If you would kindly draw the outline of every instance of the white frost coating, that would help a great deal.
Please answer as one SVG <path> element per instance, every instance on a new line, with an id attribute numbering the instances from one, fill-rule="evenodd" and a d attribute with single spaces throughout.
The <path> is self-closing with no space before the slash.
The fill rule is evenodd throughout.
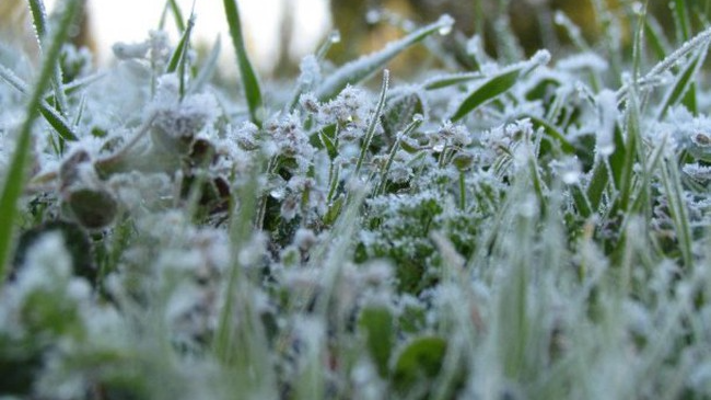
<path id="1" fill-rule="evenodd" d="M 50 232 L 43 235 L 31 248 L 27 253 L 27 258 L 22 269 L 19 270 L 16 286 L 20 293 L 28 293 L 37 289 L 54 287 L 59 282 L 65 282 L 69 277 L 71 273 L 71 257 L 65 247 L 65 241 L 60 232 Z"/>
<path id="2" fill-rule="evenodd" d="M 599 109 L 600 123 L 600 127 L 597 131 L 596 140 L 596 154 L 602 157 L 606 157 L 612 154 L 615 150 L 614 137 L 615 126 L 619 113 L 617 105 L 617 99 L 615 93 L 610 90 L 606 89 L 600 92 L 597 99 Z"/>
<path id="3" fill-rule="evenodd" d="M 647 85 L 648 83 L 657 81 L 660 75 L 664 74 L 672 68 L 686 56 L 690 53 L 704 46 L 708 46 L 711 42 L 711 26 L 688 41 L 657 64 L 643 77 L 636 83 L 640 85 Z M 616 95 L 620 96 L 626 94 L 629 89 L 629 83 L 625 83 L 618 91 Z"/>
<path id="4" fill-rule="evenodd" d="M 574 71 L 584 69 L 589 69 L 595 72 L 604 72 L 608 70 L 609 66 L 608 62 L 598 55 L 592 52 L 585 52 L 562 59 L 555 65 L 560 69 Z"/>
<path id="5" fill-rule="evenodd" d="M 372 75 L 390 60 L 412 45 L 422 40 L 431 34 L 452 25 L 454 22 L 453 18 L 447 15 L 443 15 L 437 22 L 426 26 L 415 31 L 400 40 L 389 43 L 383 49 L 379 51 L 360 58 L 344 65 L 327 78 L 323 83 L 316 91 L 316 96 L 320 99 L 327 99 L 333 96 L 349 83 L 355 83 Z"/>

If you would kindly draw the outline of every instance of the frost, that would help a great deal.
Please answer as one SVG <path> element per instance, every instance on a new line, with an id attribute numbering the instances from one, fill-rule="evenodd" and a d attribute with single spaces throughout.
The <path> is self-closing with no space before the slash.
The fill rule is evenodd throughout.
<path id="1" fill-rule="evenodd" d="M 598 96 L 597 101 L 599 109 L 600 126 L 596 133 L 596 153 L 598 157 L 605 158 L 611 155 L 615 149 L 614 139 L 615 129 L 619 113 L 618 109 L 616 96 L 614 92 L 607 90 L 603 90 Z"/>
<path id="2" fill-rule="evenodd" d="M 595 53 L 581 53 L 559 60 L 556 65 L 559 68 L 563 70 L 574 71 L 579 71 L 584 69 L 588 69 L 595 72 L 604 72 L 608 70 L 609 66 L 608 62 L 606 60 Z"/>

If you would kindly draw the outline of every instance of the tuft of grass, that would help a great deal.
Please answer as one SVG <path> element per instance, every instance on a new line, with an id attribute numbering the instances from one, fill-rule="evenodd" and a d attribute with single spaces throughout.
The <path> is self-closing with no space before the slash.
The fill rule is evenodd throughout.
<path id="1" fill-rule="evenodd" d="M 47 45 L 43 53 L 42 66 L 30 93 L 24 120 L 19 130 L 15 148 L 0 196 L 0 213 L 3 217 L 3 223 L 0 227 L 0 283 L 5 281 L 8 260 L 13 244 L 15 225 L 15 217 L 17 213 L 17 203 L 24 189 L 27 171 L 27 161 L 30 153 L 32 128 L 36 119 L 40 114 L 40 109 L 46 89 L 50 84 L 57 69 L 60 52 L 63 44 L 65 43 L 80 6 L 80 0 L 65 0 L 61 5 L 62 15 L 55 29 L 50 32 L 46 40 Z"/>

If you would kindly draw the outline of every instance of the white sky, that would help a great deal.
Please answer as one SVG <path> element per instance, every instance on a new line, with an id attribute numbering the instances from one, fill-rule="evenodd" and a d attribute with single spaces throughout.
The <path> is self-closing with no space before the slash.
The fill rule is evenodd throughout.
<path id="1" fill-rule="evenodd" d="M 292 2 L 295 15 L 295 24 L 292 54 L 300 56 L 313 52 L 321 39 L 330 28 L 330 15 L 328 11 L 328 0 L 238 0 L 242 17 L 243 30 L 249 38 L 250 53 L 254 61 L 261 70 L 270 70 L 276 61 L 279 19 L 281 14 L 282 2 Z M 125 42 L 138 42 L 147 38 L 147 32 L 157 25 L 166 0 L 88 0 L 93 20 L 93 30 L 98 44 L 99 58 L 102 62 L 110 59 L 111 55 L 110 49 L 112 44 L 118 41 Z M 196 0 L 195 11 L 197 17 L 194 32 L 195 40 L 213 43 L 219 33 L 222 37 L 222 57 L 225 62 L 235 60 L 223 11 L 223 0 Z M 189 15 L 193 0 L 177 0 L 186 19 Z M 177 42 L 173 19 L 169 18 L 166 26 L 172 34 L 172 38 Z M 46 0 L 47 7 L 51 9 L 56 0 Z"/>

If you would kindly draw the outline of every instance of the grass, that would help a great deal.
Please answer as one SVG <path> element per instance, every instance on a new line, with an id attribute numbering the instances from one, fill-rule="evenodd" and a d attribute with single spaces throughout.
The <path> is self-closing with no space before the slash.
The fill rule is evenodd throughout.
<path id="1" fill-rule="evenodd" d="M 451 58 L 453 21 L 448 16 L 421 27 L 399 24 L 403 38 L 339 67 L 326 60 L 333 36 L 302 62 L 301 76 L 283 82 L 261 82 L 247 55 L 237 1 L 223 1 L 240 77 L 233 85 L 217 84 L 219 38 L 204 61 L 190 57 L 193 26 L 202 22 L 192 12 L 186 21 L 175 0 L 167 0 L 159 28 L 172 13 L 181 36 L 174 45 L 156 31 L 143 43 L 123 46 L 118 64 L 98 73 L 90 69 L 61 84 L 61 71 L 77 70 L 67 39 L 80 1 L 65 0 L 60 15 L 46 17 L 41 0 L 28 2 L 43 49 L 35 79 L 0 64 L 0 377 L 0 396 L 16 399 L 391 399 L 520 398 L 700 399 L 711 397 L 710 315 L 711 129 L 707 58 L 711 29 L 702 14 L 709 4 L 674 0 L 673 29 L 663 30 L 645 4 L 592 2 L 602 30 L 598 40 L 583 36 L 569 17 L 556 16 L 571 44 L 525 58 L 503 13 L 497 17 L 498 54 L 483 54 L 477 38 Z M 406 77 L 389 63 L 423 41 L 432 52 L 425 66 Z"/>

